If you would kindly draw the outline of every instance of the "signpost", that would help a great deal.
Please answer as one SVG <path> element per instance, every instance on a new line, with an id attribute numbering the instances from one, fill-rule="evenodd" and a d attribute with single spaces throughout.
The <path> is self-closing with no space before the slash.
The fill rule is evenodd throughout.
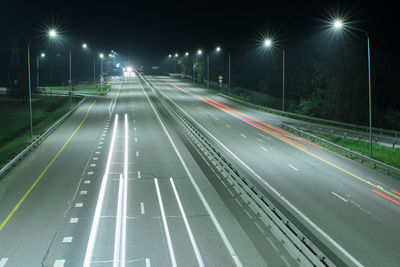
<path id="1" fill-rule="evenodd" d="M 218 78 L 219 82 L 218 87 L 222 88 L 223 77 L 221 74 Z"/>

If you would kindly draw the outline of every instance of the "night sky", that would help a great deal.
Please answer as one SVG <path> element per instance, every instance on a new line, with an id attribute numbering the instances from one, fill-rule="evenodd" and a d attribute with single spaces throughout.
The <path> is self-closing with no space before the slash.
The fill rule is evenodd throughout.
<path id="1" fill-rule="evenodd" d="M 18 36 L 22 47 L 30 37 L 40 34 L 45 26 L 57 26 L 65 41 L 64 46 L 86 42 L 92 47 L 106 51 L 112 49 L 137 62 L 156 65 L 170 53 L 190 51 L 200 48 L 211 49 L 218 45 L 237 53 L 257 49 L 263 36 L 267 34 L 274 36 L 283 45 L 287 47 L 313 37 L 326 29 L 326 21 L 333 17 L 343 17 L 355 25 L 368 31 L 373 38 L 375 32 L 379 32 L 383 42 L 391 42 L 397 35 L 398 20 L 395 16 L 396 10 L 394 2 L 376 1 L 279 1 L 241 1 L 237 3 L 212 1 L 192 1 L 182 2 L 164 1 L 160 2 L 150 1 L 108 2 L 104 4 L 100 2 L 36 1 L 23 2 L 13 1 L 2 2 L 0 13 L 0 29 L 1 69 L 0 84 L 4 79 L 9 62 L 9 49 L 11 36 Z M 41 48 L 37 44 L 32 46 Z"/>

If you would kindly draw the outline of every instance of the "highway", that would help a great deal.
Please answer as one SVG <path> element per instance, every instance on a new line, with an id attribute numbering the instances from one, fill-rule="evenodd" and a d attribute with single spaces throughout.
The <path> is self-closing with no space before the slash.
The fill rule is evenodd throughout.
<path id="1" fill-rule="evenodd" d="M 174 102 L 180 109 L 219 149 L 230 162 L 269 196 L 284 210 L 289 218 L 303 229 L 321 248 L 332 252 L 346 264 L 354 266 L 397 266 L 400 259 L 398 248 L 400 237 L 398 223 L 400 219 L 400 182 L 394 178 L 337 154 L 309 143 L 276 128 L 284 118 L 244 107 L 207 90 L 193 86 L 189 83 L 167 77 L 147 77 L 148 83 L 165 98 Z"/>
<path id="2" fill-rule="evenodd" d="M 244 203 L 218 188 L 211 182 L 215 176 L 191 150 L 184 138 L 159 103 L 159 97 L 144 78 L 136 77 L 114 82 L 110 94 L 106 97 L 88 97 L 84 104 L 36 149 L 25 158 L 0 181 L 0 267 L 19 266 L 258 266 L 296 266 L 296 262 L 273 235 L 268 230 L 257 223 L 256 217 Z M 251 146 L 251 133 L 256 130 L 246 126 L 205 103 L 199 103 L 178 91 L 163 80 L 149 79 L 163 88 L 180 104 L 186 101 L 197 108 L 205 109 L 197 116 L 206 116 L 204 123 L 209 124 L 211 120 L 205 111 L 212 112 L 214 117 L 227 116 L 226 120 L 233 128 L 240 127 L 250 136 L 240 140 L 242 145 Z M 238 140 L 233 131 L 222 128 L 228 135 L 224 142 L 231 143 Z M 232 149 L 240 148 L 239 144 L 233 144 Z"/>

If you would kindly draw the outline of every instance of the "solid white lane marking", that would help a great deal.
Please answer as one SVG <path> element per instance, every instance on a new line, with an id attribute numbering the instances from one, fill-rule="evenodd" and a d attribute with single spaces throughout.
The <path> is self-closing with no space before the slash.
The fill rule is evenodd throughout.
<path id="1" fill-rule="evenodd" d="M 172 266 L 175 267 L 177 266 L 174 252 L 171 240 L 168 226 L 166 218 L 163 204 L 161 194 L 160 192 L 157 178 L 154 178 L 154 181 L 156 189 L 157 196 L 160 208 L 164 230 L 167 241 L 171 262 Z"/>
<path id="2" fill-rule="evenodd" d="M 80 190 L 80 195 L 87 195 L 87 191 L 86 190 L 82 190 L 81 192 Z"/>
<path id="3" fill-rule="evenodd" d="M 337 197 L 345 202 L 347 202 L 349 201 L 345 199 L 336 193 L 334 192 L 330 192 Z"/>
<path id="4" fill-rule="evenodd" d="M 104 200 L 104 197 L 108 180 L 109 172 L 111 163 L 113 147 L 114 147 L 115 137 L 118 121 L 118 114 L 115 115 L 115 120 L 114 124 L 113 131 L 109 153 L 107 161 L 105 173 L 103 177 L 100 189 L 92 224 L 91 228 L 87 247 L 84 260 L 83 267 L 88 267 L 90 266 L 97 233 L 101 212 Z"/>
<path id="5" fill-rule="evenodd" d="M 73 239 L 73 237 L 64 237 L 62 241 L 62 243 L 71 243 Z"/>
<path id="6" fill-rule="evenodd" d="M 186 172 L 199 197 L 201 200 L 203 205 L 206 209 L 212 221 L 220 235 L 232 258 L 237 266 L 242 266 L 240 260 L 236 254 L 229 240 L 225 234 L 215 215 L 209 205 L 205 198 L 194 179 L 182 156 L 179 152 L 177 148 L 160 117 L 155 108 L 144 89 L 139 79 L 137 79 L 143 92 L 153 110 L 153 111 L 157 118 L 163 130 L 171 144 L 174 150 Z M 146 80 L 144 81 L 148 84 Z"/>
<path id="7" fill-rule="evenodd" d="M 247 136 L 243 134 L 240 135 L 244 138 L 247 138 Z"/>
<path id="8" fill-rule="evenodd" d="M 1 258 L 0 261 L 0 267 L 4 267 L 8 260 L 8 258 Z"/>
<path id="9" fill-rule="evenodd" d="M 120 174 L 119 184 L 118 197 L 117 211 L 116 220 L 115 232 L 114 249 L 113 267 L 119 267 L 122 262 L 121 259 L 121 252 L 120 248 L 121 244 L 121 220 L 122 212 L 123 184 L 123 176 L 124 175 Z"/>
<path id="10" fill-rule="evenodd" d="M 298 171 L 298 169 L 292 165 L 290 164 L 287 165 L 296 171 Z"/>
<path id="11" fill-rule="evenodd" d="M 78 223 L 79 219 L 80 218 L 70 218 L 70 223 Z"/>
<path id="12" fill-rule="evenodd" d="M 223 148 L 230 154 L 241 164 L 256 177 L 259 181 L 265 185 L 276 195 L 283 201 L 296 213 L 308 223 L 312 227 L 342 253 L 351 261 L 357 266 L 364 266 L 333 239 L 313 222 L 304 214 L 273 187 L 267 182 L 257 173 L 252 169 L 218 139 L 184 110 L 180 106 L 175 103 L 178 108 L 187 116 L 208 135 L 213 139 Z M 170 97 L 165 94 L 162 90 L 158 91 L 171 101 L 172 101 Z M 263 137 L 265 137 L 262 133 L 257 133 Z M 267 138 L 268 140 L 272 140 L 268 135 Z M 142 88 L 143 92 L 145 90 Z M 156 85 L 153 86 L 157 87 Z"/>
<path id="13" fill-rule="evenodd" d="M 64 267 L 64 265 L 66 261 L 65 259 L 58 259 L 60 260 L 55 260 L 53 267 Z M 2 267 L 1 264 L 0 267 Z"/>
<path id="14" fill-rule="evenodd" d="M 151 267 L 150 259 L 148 258 L 146 258 L 145 261 L 146 267 Z"/>
<path id="15" fill-rule="evenodd" d="M 268 152 L 268 149 L 264 148 L 266 147 L 260 146 L 261 149 L 267 152 Z"/>
<path id="16" fill-rule="evenodd" d="M 144 203 L 142 202 L 140 202 L 140 206 L 141 214 L 145 214 L 145 212 Z"/>
<path id="17" fill-rule="evenodd" d="M 186 216 L 185 212 L 178 193 L 175 186 L 174 182 L 172 178 L 170 178 L 170 182 L 174 192 L 180 211 L 184 222 L 185 226 L 190 238 L 192 246 L 196 256 L 199 266 L 203 267 L 204 266 L 205 266 L 199 250 L 193 234 L 189 223 Z"/>
<path id="18" fill-rule="evenodd" d="M 84 184 L 90 184 L 92 182 L 90 180 L 86 180 L 85 179 Z"/>
<path id="19" fill-rule="evenodd" d="M 121 267 L 125 267 L 126 255 L 126 235 L 127 229 L 126 225 L 127 221 L 127 211 L 128 183 L 128 149 L 129 151 L 128 142 L 129 138 L 128 129 L 129 129 L 128 124 L 128 116 L 129 115 L 125 114 L 125 141 L 124 146 L 125 144 L 124 163 L 124 181 L 123 208 L 123 215 L 122 213 L 123 218 L 122 225 L 122 242 L 121 249 L 122 251 L 121 256 L 121 260 L 122 262 Z"/>
<path id="20" fill-rule="evenodd" d="M 137 175 L 140 180 L 141 177 L 141 172 L 139 171 L 137 171 Z"/>

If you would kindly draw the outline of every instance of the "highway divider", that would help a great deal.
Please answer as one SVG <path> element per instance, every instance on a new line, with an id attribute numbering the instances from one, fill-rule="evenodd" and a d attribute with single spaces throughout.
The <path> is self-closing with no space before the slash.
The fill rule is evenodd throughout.
<path id="1" fill-rule="evenodd" d="M 336 266 L 325 254 L 292 223 L 289 220 L 266 196 L 245 177 L 240 174 L 238 170 L 233 167 L 201 132 L 195 128 L 188 118 L 178 111 L 175 102 L 165 99 L 159 91 L 151 86 L 149 86 L 159 97 L 158 99 L 165 110 L 170 116 L 183 130 L 185 134 L 191 142 L 214 166 L 222 176 L 218 179 L 223 179 L 227 182 L 258 216 L 265 225 L 273 234 L 294 258 L 300 266 Z M 151 85 L 147 80 L 143 78 L 149 85 Z"/>
<path id="2" fill-rule="evenodd" d="M 296 128 L 296 127 L 291 126 L 286 123 L 282 122 L 280 127 L 302 137 L 306 138 L 311 141 L 318 142 L 317 141 L 346 155 L 353 159 L 358 159 L 361 163 L 365 163 L 373 168 L 385 171 L 388 174 L 393 174 L 400 177 L 400 169 L 397 168 L 382 162 L 361 154 L 333 143 L 311 134 Z"/>
<path id="3" fill-rule="evenodd" d="M 15 157 L 0 169 L 0 177 L 4 174 L 6 173 L 16 164 L 23 158 L 32 151 L 41 143 L 52 133 L 78 108 L 84 103 L 86 99 L 84 96 L 77 95 L 74 97 L 77 97 L 82 98 L 80 102 L 76 105 L 62 117 L 57 121 L 50 127 L 41 135 L 37 138 L 27 147 Z"/>

